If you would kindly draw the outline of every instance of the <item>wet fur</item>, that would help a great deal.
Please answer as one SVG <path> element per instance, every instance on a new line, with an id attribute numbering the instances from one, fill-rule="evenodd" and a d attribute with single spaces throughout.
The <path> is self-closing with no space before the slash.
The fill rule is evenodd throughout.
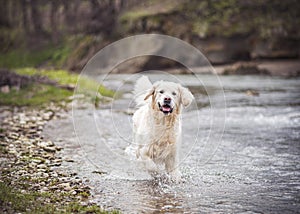
<path id="1" fill-rule="evenodd" d="M 193 96 L 187 88 L 185 88 L 178 84 L 169 82 L 160 81 L 152 84 L 147 77 L 143 76 L 137 81 L 135 89 L 136 101 L 138 109 L 133 116 L 134 144 L 138 146 L 136 152 L 136 156 L 145 163 L 146 166 L 149 171 L 154 172 L 158 170 L 158 165 L 163 165 L 168 173 L 169 173 L 174 181 L 179 181 L 181 176 L 178 167 L 178 152 L 181 142 L 181 111 L 183 106 L 187 107 L 193 101 Z M 158 93 L 160 89 L 176 92 L 176 96 L 172 96 L 172 100 L 174 101 L 174 111 L 167 115 L 160 111 L 157 103 L 162 95 Z"/>

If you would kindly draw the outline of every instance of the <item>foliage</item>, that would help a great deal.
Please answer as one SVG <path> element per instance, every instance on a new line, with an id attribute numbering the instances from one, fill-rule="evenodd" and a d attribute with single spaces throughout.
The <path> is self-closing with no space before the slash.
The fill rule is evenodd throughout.
<path id="1" fill-rule="evenodd" d="M 19 90 L 12 89 L 9 93 L 0 93 L 0 104 L 4 105 L 21 106 L 33 106 L 46 105 L 50 102 L 70 101 L 69 97 L 73 95 L 73 91 L 58 87 L 55 86 L 37 83 L 33 83 Z M 62 70 L 40 70 L 32 68 L 25 68 L 23 69 L 18 69 L 15 71 L 19 74 L 29 76 L 38 75 L 47 77 L 51 80 L 55 80 L 61 85 L 66 85 L 75 86 L 77 83 L 79 75 Z M 105 97 L 112 97 L 116 94 L 113 91 L 108 89 L 87 77 L 80 77 L 80 85 L 85 91 L 83 92 L 94 92 L 98 91 L 98 93 Z M 95 94 L 88 93 L 90 94 L 85 93 L 89 97 L 93 98 Z M 99 102 L 99 99 L 96 99 L 95 102 Z"/>
<path id="2" fill-rule="evenodd" d="M 116 214 L 120 212 L 116 211 L 108 212 L 102 210 L 99 206 L 95 205 L 82 205 L 77 202 L 72 202 L 68 204 L 64 204 L 62 205 L 58 203 L 62 198 L 68 196 L 61 193 L 49 193 L 51 192 L 44 193 L 32 192 L 22 193 L 12 188 L 8 185 L 0 181 L 0 204 L 2 208 L 6 208 L 8 211 L 8 213 L 17 213 L 21 212 L 28 213 L 75 213 L 73 212 L 80 213 L 90 213 L 109 214 L 109 213 Z M 43 201 L 49 200 L 53 203 L 46 203 Z"/>
<path id="3" fill-rule="evenodd" d="M 284 36 L 296 30 L 295 27 L 300 24 L 299 4 L 295 1 L 265 0 L 256 0 L 248 2 L 246 1 L 231 0 L 213 1 L 214 0 L 206 1 L 201 1 L 193 0 L 181 5 L 178 9 L 178 13 L 183 13 L 184 10 L 187 15 L 187 21 L 193 23 L 193 32 L 200 35 L 209 36 L 232 36 L 242 34 L 256 34 L 262 38 L 271 38 L 274 34 L 278 34 Z M 202 25 L 206 25 L 205 32 L 201 28 Z"/>
<path id="4" fill-rule="evenodd" d="M 57 102 L 65 100 L 67 100 L 67 98 L 73 94 L 71 91 L 65 89 L 61 89 L 54 86 L 47 85 L 41 84 L 32 84 L 18 91 L 17 91 L 13 89 L 8 93 L 0 93 L 0 103 L 1 105 L 24 106 L 33 106 L 46 105 L 50 102 Z"/>
<path id="5" fill-rule="evenodd" d="M 78 75 L 78 74 L 67 72 L 69 71 L 63 70 L 49 70 L 41 69 L 41 70 L 33 68 L 23 68 L 21 69 L 16 69 L 16 71 L 18 74 L 30 76 L 36 75 L 45 76 L 52 80 L 54 80 L 63 85 L 70 85 L 68 84 L 74 85 L 77 83 Z"/>
<path id="6" fill-rule="evenodd" d="M 1 5 L 0 10 L 0 41 L 0 67 L 12 68 L 31 67 L 44 67 L 65 68 L 69 70 L 81 70 L 88 60 L 98 51 L 106 45 L 122 37 L 134 34 L 145 33 L 161 33 L 184 39 L 196 46 L 197 39 L 224 38 L 247 38 L 251 51 L 255 44 L 269 42 L 270 48 L 281 49 L 281 46 L 291 46 L 291 53 L 299 43 L 300 31 L 300 5 L 297 0 L 254 0 L 250 1 L 232 0 L 209 0 L 205 1 L 193 0 L 188 1 L 184 0 L 146 0 L 140 1 L 136 0 L 120 1 L 69 1 L 65 0 L 59 1 L 35 1 L 30 3 L 20 0 L 12 1 L 0 0 Z"/>
<path id="7" fill-rule="evenodd" d="M 64 85 L 71 85 L 75 86 L 78 83 L 79 75 L 75 73 L 71 73 L 65 70 L 40 70 L 32 68 L 25 68 L 21 69 L 17 69 L 17 73 L 19 74 L 26 75 L 39 75 L 48 77 L 49 79 L 57 81 L 59 84 Z M 87 77 L 81 76 L 80 79 L 80 86 L 87 91 L 96 91 L 103 96 L 108 97 L 112 97 L 115 95 L 114 91 L 108 89 L 101 85 L 100 85 L 95 81 Z"/>
<path id="8" fill-rule="evenodd" d="M 276 0 L 255 0 L 251 1 L 225 0 L 220 1 L 216 0 L 200 1 L 196 0 L 184 1 L 172 1 L 173 6 L 171 7 L 167 4 L 163 4 L 159 1 L 145 0 L 143 3 L 125 11 L 120 17 L 120 22 L 124 24 L 122 26 L 127 28 L 127 33 L 134 31 L 135 33 L 143 31 L 160 31 L 172 35 L 180 35 L 185 34 L 186 37 L 198 36 L 202 38 L 215 37 L 230 37 L 238 35 L 247 35 L 251 34 L 263 39 L 270 39 L 273 35 L 284 36 L 299 37 L 300 32 L 297 27 L 300 23 L 300 7 L 295 0 L 286 1 Z M 157 28 L 152 28 L 151 20 L 160 19 L 162 24 Z M 152 5 L 146 8 L 144 8 L 148 4 Z M 176 31 L 173 30 L 174 26 L 176 26 Z M 156 10 L 152 11 L 154 7 Z M 161 13 L 156 11 L 162 11 Z"/>
<path id="9" fill-rule="evenodd" d="M 0 51 L 0 67 L 9 68 L 34 67 L 39 66 L 43 64 L 44 65 L 48 64 L 49 65 L 57 67 L 61 67 L 65 62 L 67 58 L 70 53 L 70 47 L 67 45 L 63 46 L 52 46 L 46 47 L 40 50 L 34 50 L 19 48 L 10 50 L 4 53 Z"/>

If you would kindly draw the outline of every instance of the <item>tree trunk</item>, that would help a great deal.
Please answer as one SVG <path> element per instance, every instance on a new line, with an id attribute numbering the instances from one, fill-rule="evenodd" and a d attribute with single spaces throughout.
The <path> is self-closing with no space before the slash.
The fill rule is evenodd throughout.
<path id="1" fill-rule="evenodd" d="M 57 44 L 59 40 L 59 35 L 57 26 L 59 25 L 58 20 L 57 12 L 59 7 L 60 1 L 58 0 L 55 0 L 51 1 L 51 6 L 50 19 L 51 29 L 52 35 L 51 33 L 52 41 L 55 44 Z"/>
<path id="2" fill-rule="evenodd" d="M 33 27 L 33 31 L 38 35 L 45 35 L 45 32 L 43 28 L 42 21 L 42 17 L 39 10 L 40 2 L 42 1 L 38 0 L 31 0 L 31 20 Z"/>
<path id="3" fill-rule="evenodd" d="M 23 29 L 26 35 L 28 35 L 30 32 L 30 25 L 28 21 L 29 17 L 28 10 L 28 4 L 26 0 L 21 0 L 21 5 L 22 17 L 22 21 Z"/>

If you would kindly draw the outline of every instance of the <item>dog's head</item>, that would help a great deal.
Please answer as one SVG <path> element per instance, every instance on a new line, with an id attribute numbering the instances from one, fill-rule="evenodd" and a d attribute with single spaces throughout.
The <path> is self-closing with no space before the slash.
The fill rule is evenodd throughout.
<path id="1" fill-rule="evenodd" d="M 181 106 L 182 106 L 186 107 L 190 105 L 194 98 L 192 94 L 188 89 L 184 87 L 179 84 L 171 82 L 159 81 L 154 84 L 152 88 L 146 96 L 145 99 L 146 100 L 152 96 L 152 108 L 155 110 L 160 111 L 166 115 L 170 115 L 174 112 L 178 114 L 180 112 Z"/>

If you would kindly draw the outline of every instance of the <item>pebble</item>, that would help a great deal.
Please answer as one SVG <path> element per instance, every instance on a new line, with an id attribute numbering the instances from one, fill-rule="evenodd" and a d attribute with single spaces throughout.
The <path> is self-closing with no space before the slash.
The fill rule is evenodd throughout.
<path id="1" fill-rule="evenodd" d="M 42 187 L 40 190 L 40 192 L 48 192 L 50 190 L 46 187 Z"/>
<path id="2" fill-rule="evenodd" d="M 48 167 L 44 164 L 40 164 L 36 167 L 40 168 L 44 168 L 44 169 Z"/>
<path id="3" fill-rule="evenodd" d="M 38 145 L 38 146 L 43 147 L 49 147 L 54 146 L 54 143 L 50 141 L 41 141 L 43 142 L 39 142 Z"/>
<path id="4" fill-rule="evenodd" d="M 56 148 L 54 147 L 43 147 L 44 150 L 48 152 L 56 152 Z"/>
<path id="5" fill-rule="evenodd" d="M 75 177 L 76 173 L 68 172 L 58 168 L 51 168 L 54 167 L 59 167 L 63 161 L 73 162 L 75 160 L 64 160 L 58 156 L 58 152 L 64 148 L 56 146 L 54 142 L 44 139 L 41 134 L 45 124 L 52 119 L 63 117 L 63 112 L 61 108 L 51 104 L 47 109 L 36 110 L 21 108 L 15 108 L 14 110 L 8 111 L 1 123 L 1 128 L 5 131 L 1 133 L 2 137 L 0 143 L 1 146 L 6 147 L 10 156 L 4 158 L 5 162 L 2 167 L 1 172 L 9 172 L 0 174 L 0 180 L 9 180 L 12 186 L 13 186 L 17 189 L 21 189 L 21 193 L 25 194 L 31 191 L 59 193 L 70 193 L 70 196 L 64 197 L 63 201 L 58 203 L 66 203 L 75 200 L 81 200 L 81 197 L 78 198 L 78 192 L 88 191 L 88 187 L 84 186 L 81 179 L 79 177 Z"/>
<path id="6" fill-rule="evenodd" d="M 43 162 L 41 159 L 32 159 L 31 161 L 35 163 L 39 164 Z"/>
<path id="7" fill-rule="evenodd" d="M 73 190 L 72 189 L 69 183 L 62 183 L 58 185 L 60 186 L 60 187 L 67 191 Z"/>

